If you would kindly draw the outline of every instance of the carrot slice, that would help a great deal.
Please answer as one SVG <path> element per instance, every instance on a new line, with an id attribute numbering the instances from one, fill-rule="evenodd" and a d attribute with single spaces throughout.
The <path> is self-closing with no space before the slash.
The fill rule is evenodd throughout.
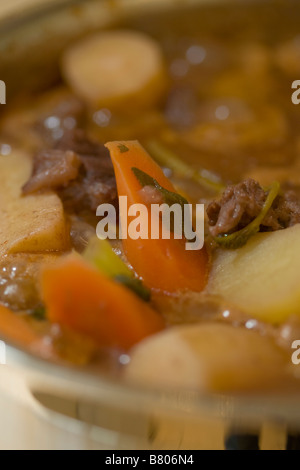
<path id="1" fill-rule="evenodd" d="M 129 262 L 148 287 L 171 293 L 186 289 L 198 292 L 202 291 L 206 284 L 208 267 L 208 257 L 206 249 L 194 251 L 187 251 L 185 247 L 185 240 L 169 239 L 150 239 L 134 239 L 127 237 L 123 242 L 124 250 Z M 111 156 L 115 172 L 119 196 L 127 196 L 128 205 L 145 203 L 141 194 L 141 185 L 131 168 L 138 168 L 153 178 L 165 189 L 172 192 L 176 192 L 170 180 L 166 177 L 161 169 L 137 141 L 115 141 L 106 144 Z M 120 211 L 121 222 L 124 227 L 124 219 L 128 215 Z M 148 225 L 151 226 L 150 210 L 149 214 Z"/>
<path id="2" fill-rule="evenodd" d="M 12 341 L 22 346 L 29 346 L 36 342 L 40 340 L 37 334 L 32 330 L 25 320 L 9 309 L 0 304 L 0 337 L 6 341 Z"/>
<path id="3" fill-rule="evenodd" d="M 133 293 L 125 287 L 116 283 L 87 263 L 79 256 L 72 254 L 62 259 L 54 266 L 47 267 L 42 274 L 42 290 L 49 320 L 58 323 L 90 337 L 102 346 L 115 346 L 127 349 L 140 341 L 147 336 L 155 333 L 165 327 L 162 318 L 146 303 L 141 300 Z"/>

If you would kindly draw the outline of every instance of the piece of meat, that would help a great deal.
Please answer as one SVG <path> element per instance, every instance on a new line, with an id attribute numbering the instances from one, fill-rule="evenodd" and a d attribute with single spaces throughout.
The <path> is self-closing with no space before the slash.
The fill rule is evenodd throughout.
<path id="1" fill-rule="evenodd" d="M 266 198 L 266 194 L 257 182 L 251 179 L 247 179 L 245 182 L 227 187 L 222 196 L 220 201 L 214 201 L 207 207 L 207 212 L 209 220 L 210 230 L 213 236 L 226 233 L 231 233 L 250 223 L 260 212 Z"/>
<path id="2" fill-rule="evenodd" d="M 255 219 L 260 213 L 267 198 L 267 194 L 259 184 L 259 183 L 252 179 L 248 179 L 243 182 L 236 185 L 232 185 L 227 188 L 219 201 L 214 201 L 207 207 L 207 212 L 211 234 L 215 237 L 222 234 L 228 234 L 233 233 L 245 227 Z M 300 222 L 300 202 L 296 195 L 293 191 L 289 191 L 277 197 L 268 213 L 261 224 L 261 231 L 273 231 L 286 228 L 294 225 Z"/>
<path id="3" fill-rule="evenodd" d="M 117 192 L 115 178 L 112 165 L 109 156 L 109 160 L 104 157 L 100 158 L 90 157 L 82 157 L 82 161 L 85 171 L 85 175 L 83 182 L 86 193 L 89 197 L 90 205 L 93 211 L 97 208 L 99 204 L 109 202 L 117 198 Z"/>
<path id="4" fill-rule="evenodd" d="M 37 154 L 37 155 L 34 161 L 33 172 L 31 177 L 23 187 L 23 194 L 25 195 L 44 189 L 51 189 L 66 186 L 70 181 L 75 180 L 78 175 L 79 167 L 81 163 L 77 154 L 72 151 L 50 150 L 46 150 Z"/>
<path id="5" fill-rule="evenodd" d="M 61 139 L 59 139 L 55 145 L 55 148 L 61 150 L 71 150 L 78 154 L 83 160 L 85 156 L 86 157 L 101 158 L 103 166 L 109 168 L 113 168 L 109 152 L 104 145 L 95 142 L 88 137 L 86 133 L 83 129 L 76 128 L 72 130 L 65 132 Z"/>
<path id="6" fill-rule="evenodd" d="M 266 217 L 263 222 L 266 227 L 269 227 L 273 230 L 290 227 L 300 222 L 300 201 L 296 194 L 293 190 L 289 190 L 282 195 L 278 196 L 273 205 L 272 209 Z"/>
<path id="7" fill-rule="evenodd" d="M 54 149 L 41 152 L 35 157 L 32 175 L 28 182 L 23 186 L 23 194 L 29 194 L 42 189 L 55 189 L 63 201 L 67 211 L 71 213 L 76 213 L 90 211 L 94 212 L 100 204 L 107 203 L 116 203 L 117 197 L 116 183 L 112 164 L 108 150 L 101 144 L 91 141 L 83 130 L 75 129 L 74 130 L 65 132 L 62 138 L 56 142 Z"/>
<path id="8" fill-rule="evenodd" d="M 113 167 L 110 157 L 109 151 L 102 145 L 89 139 L 84 131 L 80 129 L 75 130 L 65 133 L 62 139 L 56 144 L 56 148 L 63 150 L 72 150 L 78 154 L 81 162 L 80 172 L 78 178 L 72 184 L 60 191 L 60 195 L 69 211 L 78 212 L 89 209 L 95 211 L 100 204 L 107 203 L 115 203 L 117 198 L 117 190 Z"/>
<path id="9" fill-rule="evenodd" d="M 81 177 L 72 183 L 65 188 L 62 188 L 58 193 L 63 201 L 65 207 L 68 212 L 77 213 L 88 211 L 95 211 L 100 204 L 107 203 L 116 204 L 117 197 L 117 193 L 115 179 L 113 175 L 105 174 L 100 175 L 95 173 L 95 178 Z"/>

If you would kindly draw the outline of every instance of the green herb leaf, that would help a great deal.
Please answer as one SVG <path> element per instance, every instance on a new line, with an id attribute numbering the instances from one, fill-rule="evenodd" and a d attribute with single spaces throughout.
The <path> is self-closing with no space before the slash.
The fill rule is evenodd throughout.
<path id="1" fill-rule="evenodd" d="M 219 178 L 211 172 L 205 169 L 197 171 L 192 168 L 181 160 L 176 154 L 157 141 L 151 139 L 146 145 L 149 152 L 153 157 L 160 165 L 170 169 L 179 176 L 191 179 L 200 185 L 211 190 L 215 192 L 220 192 L 225 189 L 225 185 L 221 182 Z"/>
<path id="2" fill-rule="evenodd" d="M 238 231 L 231 234 L 226 235 L 221 235 L 214 238 L 217 243 L 224 248 L 229 249 L 236 249 L 241 247 L 245 245 L 252 236 L 259 232 L 261 224 L 272 206 L 274 201 L 278 195 L 280 191 L 280 185 L 278 182 L 274 182 L 271 186 L 267 197 L 263 207 L 259 215 L 248 225 L 242 229 Z"/>
<path id="3" fill-rule="evenodd" d="M 121 145 L 118 145 L 118 147 L 120 151 L 120 153 L 124 153 L 129 151 L 128 147 L 123 144 L 119 144 Z"/>
<path id="4" fill-rule="evenodd" d="M 43 306 L 41 306 L 37 308 L 32 312 L 32 317 L 35 319 L 39 321 L 43 321 L 46 320 L 46 308 Z"/>
<path id="5" fill-rule="evenodd" d="M 118 282 L 131 290 L 146 302 L 149 302 L 151 298 L 151 293 L 149 289 L 144 286 L 141 280 L 131 277 L 124 275 L 119 275 L 114 278 L 114 279 L 117 283 Z"/>
<path id="6" fill-rule="evenodd" d="M 132 171 L 142 187 L 149 186 L 151 186 L 157 188 L 159 185 L 157 181 L 149 175 L 141 170 L 135 167 L 132 167 Z"/>
<path id="7" fill-rule="evenodd" d="M 164 202 L 170 206 L 174 204 L 179 204 L 183 209 L 185 204 L 188 204 L 188 201 L 184 197 L 177 193 L 169 191 L 161 186 L 158 181 L 153 178 L 141 170 L 137 168 L 133 167 L 132 170 L 142 187 L 151 186 L 157 189 L 161 194 L 163 198 Z"/>

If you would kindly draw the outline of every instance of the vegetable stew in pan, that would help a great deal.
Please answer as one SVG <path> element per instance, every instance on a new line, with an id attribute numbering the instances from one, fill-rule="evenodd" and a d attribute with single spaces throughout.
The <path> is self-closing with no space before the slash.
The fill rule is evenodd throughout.
<path id="1" fill-rule="evenodd" d="M 300 343 L 300 141 L 299 128 L 300 108 L 292 102 L 292 83 L 300 77 L 300 9 L 284 11 L 286 16 L 259 14 L 255 6 L 211 9 L 210 21 L 205 20 L 200 8 L 132 20 L 113 28 L 93 33 L 70 45 L 60 58 L 61 81 L 50 89 L 17 103 L 10 100 L 0 118 L 0 335 L 44 358 L 111 374 L 127 382 L 155 388 L 179 388 L 208 392 L 243 393 L 291 393 L 300 391 L 297 348 Z M 180 209 L 191 208 L 192 229 L 199 226 L 203 240 L 195 250 L 191 239 L 182 228 L 183 220 L 169 209 L 175 206 Z M 168 238 L 159 223 L 164 216 L 153 217 L 152 208 L 162 205 L 170 214 Z M 111 236 L 104 237 L 108 214 L 115 216 L 109 219 Z M 143 227 L 150 228 L 158 236 L 144 236 Z M 134 235 L 124 237 L 124 227 L 135 229 Z M 132 207 L 140 209 L 134 220 Z"/>

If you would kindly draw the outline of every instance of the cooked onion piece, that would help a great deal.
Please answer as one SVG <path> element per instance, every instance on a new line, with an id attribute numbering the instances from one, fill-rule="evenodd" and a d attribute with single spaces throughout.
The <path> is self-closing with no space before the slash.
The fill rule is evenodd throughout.
<path id="1" fill-rule="evenodd" d="M 113 108 L 122 108 L 122 111 L 130 111 L 146 107 L 154 103 L 160 98 L 166 83 L 166 75 L 163 57 L 159 45 L 151 38 L 139 32 L 120 30 L 99 33 L 88 38 L 71 47 L 64 55 L 62 61 L 62 70 L 66 80 L 80 97 L 92 105 Z"/>
<path id="2" fill-rule="evenodd" d="M 300 223 L 293 227 L 270 233 L 261 233 L 252 238 L 245 247 L 234 250 L 220 250 L 214 261 L 210 278 L 209 287 L 210 292 L 232 302 L 241 310 L 260 320 L 275 324 L 284 322 L 291 314 L 300 314 L 300 296 L 299 273 L 300 245 Z"/>
<path id="3" fill-rule="evenodd" d="M 201 391 L 214 391 L 218 392 L 233 391 L 243 391 L 258 388 L 273 387 L 283 379 L 284 364 L 288 362 L 288 357 L 275 343 L 271 338 L 261 336 L 258 332 L 252 331 L 223 324 L 204 324 L 175 327 L 145 340 L 133 349 L 131 360 L 124 373 L 126 379 L 142 385 L 154 387 L 172 387 L 190 389 Z"/>

